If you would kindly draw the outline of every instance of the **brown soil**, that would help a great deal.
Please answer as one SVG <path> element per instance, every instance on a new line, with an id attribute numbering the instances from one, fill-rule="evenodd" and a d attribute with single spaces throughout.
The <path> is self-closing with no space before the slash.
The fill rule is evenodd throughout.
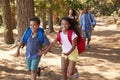
<path id="1" fill-rule="evenodd" d="M 87 49 L 84 53 L 79 56 L 79 61 L 78 59 L 77 67 L 79 71 L 80 75 L 79 80 L 120 80 L 120 31 L 116 26 L 116 24 L 112 23 L 111 18 L 110 19 L 106 17 L 101 17 L 103 18 L 96 18 L 97 20 L 97 24 L 94 31 L 93 31 L 92 35 L 91 48 Z M 27 72 L 26 67 L 25 58 L 24 56 L 25 48 L 21 50 L 21 56 L 17 58 L 14 55 L 17 48 L 18 47 L 11 48 L 12 45 L 8 45 L 4 43 L 2 32 L 0 32 L 0 80 L 30 80 L 30 73 Z M 44 67 L 48 67 L 43 70 L 42 71 L 41 76 L 37 79 L 40 80 L 60 80 L 61 78 L 60 61 L 60 53 L 61 51 L 60 46 L 56 45 L 46 56 L 43 56 L 39 65 L 39 66 Z M 48 36 L 51 41 L 55 36 L 56 33 L 47 34 Z M 14 30 L 15 38 L 17 34 L 16 31 L 17 30 Z"/>

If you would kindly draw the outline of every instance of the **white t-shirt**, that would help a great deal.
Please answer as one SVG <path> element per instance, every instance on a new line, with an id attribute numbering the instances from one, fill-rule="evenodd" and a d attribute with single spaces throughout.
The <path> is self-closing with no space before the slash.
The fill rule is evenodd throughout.
<path id="1" fill-rule="evenodd" d="M 65 53 L 69 52 L 72 47 L 72 46 L 68 38 L 68 35 L 63 33 L 62 31 L 60 34 L 62 46 L 62 52 Z M 76 38 L 77 36 L 75 32 L 73 32 L 72 35 L 72 40 Z"/>

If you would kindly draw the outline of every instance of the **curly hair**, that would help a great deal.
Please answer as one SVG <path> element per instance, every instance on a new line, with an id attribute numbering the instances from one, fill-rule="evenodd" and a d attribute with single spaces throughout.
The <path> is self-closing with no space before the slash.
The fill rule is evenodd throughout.
<path id="1" fill-rule="evenodd" d="M 61 25 L 61 21 L 64 20 L 68 21 L 71 26 L 68 28 L 71 29 L 79 36 L 81 33 L 79 25 L 79 23 L 71 18 L 67 17 L 63 17 L 60 21 L 60 25 Z"/>

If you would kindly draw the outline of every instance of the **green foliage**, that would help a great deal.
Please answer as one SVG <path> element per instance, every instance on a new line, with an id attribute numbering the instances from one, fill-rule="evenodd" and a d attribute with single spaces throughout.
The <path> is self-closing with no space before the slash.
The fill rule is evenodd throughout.
<path id="1" fill-rule="evenodd" d="M 87 5 L 91 7 L 91 9 L 96 16 L 100 16 L 100 15 L 106 15 L 106 16 L 110 16 L 114 11 L 117 11 L 117 6 L 115 1 L 118 1 L 118 0 L 86 0 L 86 2 L 84 2 L 83 4 Z M 120 0 L 119 0 L 120 1 Z M 113 2 L 114 1 L 114 2 Z"/>
<path id="2" fill-rule="evenodd" d="M 83 7 L 81 3 L 81 1 L 76 0 L 74 1 L 70 0 L 66 0 L 65 3 L 68 8 L 71 8 L 77 10 L 77 9 L 81 9 Z"/>
<path id="3" fill-rule="evenodd" d="M 34 0 L 35 5 L 34 3 L 35 10 L 35 14 L 39 16 L 41 16 L 41 14 L 42 12 L 47 10 L 47 5 L 48 5 L 47 1 L 43 0 Z"/>
<path id="4" fill-rule="evenodd" d="M 77 10 L 81 9 L 82 7 L 81 1 L 77 0 L 74 1 L 70 0 L 52 0 L 52 2 L 50 3 L 46 0 L 34 0 L 35 2 L 35 9 L 36 15 L 42 16 L 41 15 L 41 14 L 43 11 L 47 12 L 49 8 L 50 9 L 51 8 L 53 12 L 54 15 L 64 16 L 67 15 L 67 11 L 71 8 Z"/>
<path id="5" fill-rule="evenodd" d="M 48 10 L 51 8 L 53 12 L 53 15 L 55 15 L 59 17 L 60 17 L 64 16 L 68 14 L 68 10 L 71 8 L 80 11 L 78 10 L 82 10 L 84 7 L 85 6 L 87 5 L 91 7 L 92 12 L 97 16 L 98 16 L 102 15 L 100 14 L 110 16 L 112 13 L 113 15 L 115 11 L 117 14 L 117 10 L 119 6 L 120 8 L 120 0 L 52 0 L 52 1 L 50 4 L 48 0 L 34 0 L 35 10 L 35 15 L 41 17 L 43 16 L 43 12 L 46 13 L 48 13 Z M 16 6 L 14 0 L 11 0 L 11 7 L 13 11 L 15 11 L 16 14 Z M 2 18 L 1 14 L 2 16 L 1 10 L 1 6 L 0 8 L 0 25 L 2 25 Z M 103 2 L 102 6 L 101 3 L 101 2 Z"/>

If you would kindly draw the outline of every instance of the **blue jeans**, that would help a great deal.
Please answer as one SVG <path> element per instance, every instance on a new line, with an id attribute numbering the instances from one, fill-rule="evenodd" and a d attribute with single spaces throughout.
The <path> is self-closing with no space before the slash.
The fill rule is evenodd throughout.
<path id="1" fill-rule="evenodd" d="M 37 70 L 39 62 L 40 62 L 40 58 L 42 57 L 37 57 L 39 58 L 30 59 L 32 58 L 26 58 L 26 62 L 28 70 Z"/>

